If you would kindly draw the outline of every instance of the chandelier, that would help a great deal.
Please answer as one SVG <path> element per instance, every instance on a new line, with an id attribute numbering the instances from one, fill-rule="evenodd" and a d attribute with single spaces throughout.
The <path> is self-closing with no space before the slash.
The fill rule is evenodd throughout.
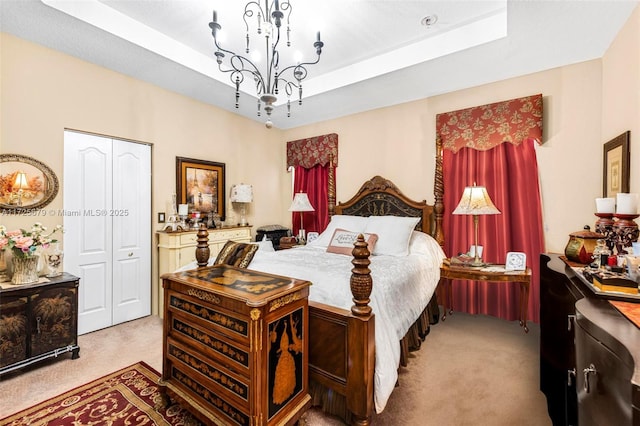
<path id="1" fill-rule="evenodd" d="M 217 12 L 213 10 L 213 20 L 209 23 L 216 48 L 215 55 L 220 71 L 229 74 L 230 81 L 235 85 L 235 108 L 239 107 L 240 86 L 246 78 L 254 81 L 258 98 L 257 109 L 257 115 L 261 117 L 261 108 L 267 113 L 266 128 L 272 128 L 271 115 L 278 95 L 282 90 L 287 96 L 287 117 L 291 114 L 290 97 L 297 88 L 298 95 L 298 104 L 302 105 L 302 82 L 307 76 L 307 66 L 318 64 L 324 43 L 320 40 L 320 32 L 317 33 L 317 38 L 313 45 L 316 50 L 317 58 L 312 62 L 306 62 L 294 64 L 282 68 L 279 63 L 280 57 L 278 46 L 281 40 L 281 27 L 286 12 L 286 46 L 290 48 L 290 19 L 292 8 L 290 1 L 284 1 L 280 4 L 279 0 L 264 0 L 264 7 L 257 1 L 251 1 L 247 3 L 244 9 L 243 19 L 246 27 L 246 56 L 250 51 L 250 22 L 257 22 L 257 34 L 264 36 L 266 49 L 266 61 L 262 70 L 248 57 L 223 48 L 219 43 L 218 36 L 221 26 L 217 21 Z M 250 19 L 255 15 L 257 19 Z M 227 54 L 228 60 L 224 61 Z"/>

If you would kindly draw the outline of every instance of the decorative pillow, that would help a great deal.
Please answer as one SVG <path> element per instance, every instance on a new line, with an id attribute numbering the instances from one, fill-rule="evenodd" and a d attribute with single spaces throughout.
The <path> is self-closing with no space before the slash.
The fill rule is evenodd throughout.
<path id="1" fill-rule="evenodd" d="M 420 218 L 416 217 L 376 216 L 369 216 L 365 232 L 378 235 L 378 240 L 374 248 L 373 255 L 406 256 L 409 254 L 409 240 Z"/>
<path id="2" fill-rule="evenodd" d="M 219 253 L 213 265 L 223 264 L 242 268 L 246 268 L 250 263 L 259 247 L 257 244 L 245 243 L 240 243 L 229 240 L 227 242 Z"/>
<path id="3" fill-rule="evenodd" d="M 312 242 L 308 242 L 306 245 L 326 248 L 329 244 L 333 236 L 335 230 L 339 228 L 342 229 L 347 229 L 354 232 L 364 232 L 367 222 L 367 217 L 346 215 L 333 215 L 327 227 L 319 236 L 319 237 Z"/>
<path id="4" fill-rule="evenodd" d="M 372 254 L 378 237 L 376 234 L 370 234 L 359 232 L 354 232 L 341 229 L 336 229 L 334 232 L 326 251 L 332 253 L 351 255 L 354 247 L 354 244 L 359 234 L 363 234 L 364 238 L 367 243 L 370 254 L 371 252 Z"/>

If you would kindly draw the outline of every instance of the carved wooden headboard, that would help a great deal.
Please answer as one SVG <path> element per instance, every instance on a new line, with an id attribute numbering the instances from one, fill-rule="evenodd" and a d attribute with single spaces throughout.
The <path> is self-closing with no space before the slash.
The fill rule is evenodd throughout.
<path id="1" fill-rule="evenodd" d="M 394 183 L 380 176 L 374 176 L 369 181 L 365 182 L 355 196 L 345 203 L 340 202 L 334 209 L 337 214 L 361 216 L 388 216 L 419 217 L 420 221 L 416 224 L 416 229 L 435 236 L 435 219 L 433 213 L 433 206 L 427 204 L 424 200 L 419 202 L 409 199 L 398 189 Z"/>

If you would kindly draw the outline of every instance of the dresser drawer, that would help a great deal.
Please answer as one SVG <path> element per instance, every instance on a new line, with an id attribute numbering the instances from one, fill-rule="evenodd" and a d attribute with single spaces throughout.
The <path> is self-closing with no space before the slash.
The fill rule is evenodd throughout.
<path id="1" fill-rule="evenodd" d="M 174 339 L 179 340 L 190 346 L 197 347 L 209 357 L 214 358 L 223 366 L 232 372 L 241 374 L 249 378 L 250 370 L 250 349 L 246 346 L 233 341 L 217 333 L 210 329 L 194 324 L 188 318 L 172 313 L 170 319 L 170 327 L 168 336 Z"/>
<path id="2" fill-rule="evenodd" d="M 236 229 L 223 230 L 215 232 L 210 233 L 209 237 L 211 241 L 218 241 L 225 242 L 229 240 L 233 240 L 235 241 L 244 239 L 250 241 L 251 236 L 249 228 L 242 228 Z"/>
<path id="3" fill-rule="evenodd" d="M 243 239 L 249 241 L 251 237 L 250 228 L 234 228 L 232 229 L 209 230 L 209 234 L 208 239 L 210 243 L 215 242 L 225 242 L 228 240 L 239 240 Z M 179 235 L 179 243 L 181 247 L 197 245 L 197 232 L 189 232 L 187 233 L 183 233 Z"/>
<path id="4" fill-rule="evenodd" d="M 234 405 L 243 411 L 248 412 L 250 402 L 251 382 L 249 378 L 234 373 L 228 370 L 214 360 L 207 358 L 198 347 L 193 347 L 188 344 L 184 344 L 176 340 L 169 338 L 167 342 L 166 354 L 169 361 L 174 364 L 178 364 L 192 371 L 192 378 L 226 400 L 232 401 Z"/>
<path id="5" fill-rule="evenodd" d="M 220 296 L 197 289 L 193 289 L 192 292 L 195 297 L 173 291 L 168 294 L 168 305 L 169 311 L 188 320 L 190 324 L 198 325 L 198 322 L 205 329 L 213 333 L 217 333 L 230 338 L 246 346 L 249 346 L 249 335 L 250 331 L 248 318 L 238 314 L 220 309 L 215 302 L 220 300 Z"/>
<path id="6" fill-rule="evenodd" d="M 228 424 L 244 426 L 250 426 L 250 414 L 234 404 L 223 396 L 213 391 L 211 383 L 201 375 L 195 373 L 189 368 L 180 363 L 173 363 L 169 359 L 165 359 L 165 366 L 168 370 L 169 374 L 168 380 L 170 381 L 172 386 L 182 390 L 191 399 L 206 407 L 208 412 L 206 417 L 215 424 Z"/>

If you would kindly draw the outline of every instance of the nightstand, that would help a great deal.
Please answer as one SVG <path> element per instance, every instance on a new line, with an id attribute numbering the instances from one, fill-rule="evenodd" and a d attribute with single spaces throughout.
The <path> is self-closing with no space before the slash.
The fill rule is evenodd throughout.
<path id="1" fill-rule="evenodd" d="M 520 314 L 520 324 L 524 329 L 526 334 L 529 330 L 527 324 L 529 291 L 531 276 L 531 268 L 521 271 L 516 271 L 496 270 L 492 268 L 477 268 L 466 266 L 455 266 L 448 264 L 446 259 L 440 269 L 441 279 L 444 295 L 443 305 L 444 311 L 442 319 L 444 321 L 447 315 L 447 309 L 449 310 L 449 314 L 453 314 L 452 303 L 452 289 L 451 280 L 456 279 L 465 280 L 494 282 L 505 283 L 520 283 L 520 304 L 519 308 Z M 493 265 L 497 267 L 505 265 Z"/>

